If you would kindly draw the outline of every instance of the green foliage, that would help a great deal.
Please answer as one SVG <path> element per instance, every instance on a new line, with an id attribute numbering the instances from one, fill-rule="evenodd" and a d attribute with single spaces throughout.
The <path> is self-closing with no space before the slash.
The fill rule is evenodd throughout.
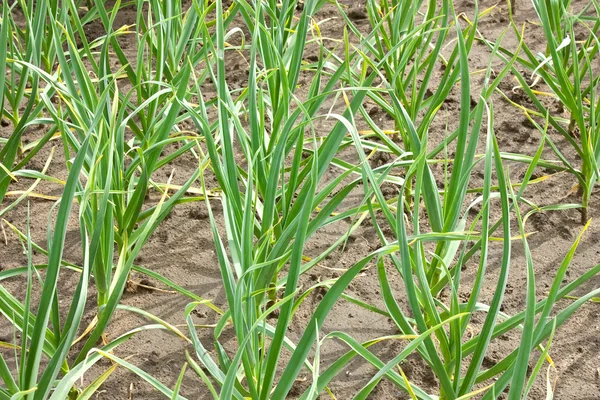
<path id="1" fill-rule="evenodd" d="M 520 64 L 526 68 L 527 77 L 515 70 L 521 88 L 533 103 L 533 108 L 516 105 L 531 116 L 538 116 L 548 120 L 551 125 L 571 146 L 577 155 L 578 160 L 572 160 L 561 152 L 554 142 L 546 135 L 546 140 L 559 159 L 578 181 L 578 191 L 581 197 L 582 225 L 589 219 L 588 210 L 592 191 L 599 178 L 600 143 L 599 104 L 598 87 L 599 77 L 594 66 L 594 61 L 598 54 L 599 43 L 596 33 L 600 27 L 600 5 L 595 1 L 589 2 L 576 12 L 572 8 L 571 1 L 557 1 L 537 0 L 533 2 L 547 45 L 545 54 L 537 54 L 524 43 L 522 47 L 525 56 L 518 58 Z M 568 114 L 568 119 L 552 110 L 542 99 L 540 90 L 535 85 L 543 82 Z M 519 38 L 523 35 L 513 21 L 513 28 Z M 584 40 L 577 40 L 579 34 L 583 34 Z M 528 83 L 527 78 L 532 78 L 533 84 Z M 511 53 L 505 49 L 504 54 Z"/>
<path id="2" fill-rule="evenodd" d="M 600 272 L 600 264 L 562 284 L 588 223 L 587 208 L 599 174 L 598 76 L 594 70 L 598 50 L 599 6 L 594 0 L 575 14 L 569 1 L 533 1 L 548 45 L 545 55 L 534 55 L 522 31 L 511 22 L 519 42 L 515 50 L 503 46 L 504 33 L 492 43 L 478 33 L 479 20 L 491 11 L 475 8 L 472 20 L 456 13 L 452 1 L 367 0 L 366 6 L 367 34 L 337 1 L 331 6 L 345 24 L 342 39 L 335 48 L 320 30 L 317 15 L 327 3 L 321 0 L 233 1 L 227 9 L 221 1 L 193 0 L 187 8 L 180 1 L 136 0 L 108 5 L 103 1 L 16 0 L 3 2 L 0 30 L 2 121 L 8 123 L 11 135 L 0 140 L 0 218 L 38 196 L 53 200 L 45 247 L 33 238 L 29 213 L 26 221 L 4 221 L 21 242 L 28 265 L 0 271 L 0 282 L 17 277 L 27 282 L 25 293 L 13 293 L 0 284 L 0 311 L 21 338 L 1 345 L 12 349 L 16 362 L 0 355 L 0 399 L 91 399 L 119 368 L 128 370 L 170 399 L 181 399 L 191 372 L 214 399 L 286 399 L 303 372 L 311 379 L 301 399 L 317 399 L 351 362 L 360 357 L 376 369 L 353 397 L 366 400 L 384 378 L 416 399 L 494 399 L 507 389 L 509 399 L 526 398 L 543 366 L 555 333 L 580 306 L 599 295 L 600 289 L 581 295 L 582 286 Z M 177 205 L 193 202 L 207 208 L 225 297 L 223 309 L 186 288 L 134 262 L 151 236 Z M 557 269 L 547 294 L 536 290 L 536 273 L 525 222 L 535 212 L 583 208 L 585 226 Z M 493 95 L 512 71 L 534 106 L 519 106 L 543 135 L 535 155 L 502 152 L 496 140 Z M 190 347 L 171 388 L 118 353 L 118 347 L 140 332 L 163 329 Z M 120 302 L 132 271 L 151 277 L 190 300 L 184 311 L 186 332 L 150 312 Z M 399 331 L 361 343 L 344 331 L 322 332 L 324 323 L 335 304 L 343 300 L 391 319 Z M 377 249 L 361 255 L 339 277 L 305 288 L 302 275 L 347 243 L 349 236 L 363 225 L 374 229 L 379 239 Z M 537 167 L 569 172 L 578 179 L 583 204 L 556 204 L 539 207 L 524 196 Z M 525 308 L 511 315 L 502 311 L 503 297 L 513 269 L 511 253 L 515 245 L 524 250 Z M 375 306 L 346 290 L 366 267 L 376 269 L 382 306 Z M 409 381 L 399 365 L 415 353 L 437 378 L 440 388 L 422 387 Z M 453 130 L 435 143 L 431 132 L 453 90 L 459 93 L 459 110 Z M 474 96 L 469 55 L 477 40 L 491 49 L 479 96 Z M 50 151 L 40 172 L 26 167 L 52 142 L 60 146 L 68 173 L 66 182 L 49 174 L 55 151 Z M 326 290 L 297 341 L 288 334 L 298 310 L 317 287 Z M 136 314 L 149 322 L 109 341 L 103 336 L 117 311 Z M 196 307 L 210 307 L 219 317 L 212 329 L 214 348 L 206 347 L 191 316 Z M 185 155 L 198 162 L 178 186 L 159 181 L 158 172 Z M 508 333 L 520 337 L 519 345 L 490 367 L 483 360 L 494 340 Z M 344 220 L 350 228 L 309 259 L 305 248 L 326 228 Z M 64 260 L 67 226 L 74 221 L 79 229 L 82 260 L 76 264 Z M 234 89 L 226 68 L 236 56 L 248 63 L 247 84 Z M 330 339 L 344 343 L 350 349 L 325 366 L 319 353 Z M 403 349 L 384 361 L 369 347 L 390 340 L 405 342 Z M 543 82 L 570 115 L 556 115 L 540 97 Z M 549 129 L 558 130 L 580 159 L 570 161 L 551 138 Z M 490 250 L 493 240 L 501 243 L 502 254 L 497 274 L 489 274 Z M 393 131 L 378 125 L 366 109 L 373 104 L 391 118 Z M 135 25 L 116 27 L 117 16 L 127 7 L 136 8 Z M 521 182 L 511 183 L 507 164 L 515 162 L 528 165 Z M 63 186 L 58 199 L 37 192 L 41 181 Z M 76 275 L 77 286 L 59 294 L 58 281 L 67 273 Z M 22 135 L 33 126 L 43 126 L 41 134 L 25 145 Z M 371 166 L 371 157 L 379 152 L 392 155 L 383 165 Z M 91 22 L 105 30 L 95 38 L 85 34 Z M 112 365 L 91 376 L 91 369 L 106 358 Z M 473 280 L 464 279 L 460 271 L 468 265 L 476 271 Z M 398 276 L 403 284 L 403 300 L 390 283 Z M 125 35 L 133 36 L 134 52 L 126 48 L 120 39 Z M 32 182 L 26 190 L 10 190 L 17 180 Z M 395 185 L 399 197 L 383 193 L 382 185 Z M 81 326 L 85 310 L 96 317 L 89 326 Z M 482 295 L 484 285 L 495 286 L 491 300 Z M 235 336 L 234 348 L 226 347 L 227 329 Z M 474 312 L 486 315 L 472 332 Z M 516 66 L 525 67 L 536 83 L 531 84 Z M 560 162 L 541 158 L 549 148 Z M 480 169 L 484 181 L 475 183 L 471 176 Z M 592 33 L 584 40 L 574 40 L 580 31 Z M 208 176 L 215 177 L 216 188 L 206 186 Z M 561 299 L 571 299 L 566 307 L 557 306 Z M 37 263 L 34 252 L 48 259 Z M 318 56 L 307 59 L 307 47 Z"/>

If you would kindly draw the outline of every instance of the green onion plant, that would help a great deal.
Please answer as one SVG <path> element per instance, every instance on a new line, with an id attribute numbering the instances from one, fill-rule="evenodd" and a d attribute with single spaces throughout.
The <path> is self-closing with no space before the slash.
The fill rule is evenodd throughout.
<path id="1" fill-rule="evenodd" d="M 518 58 L 518 63 L 525 68 L 529 76 L 525 76 L 517 71 L 513 71 L 519 82 L 520 88 L 533 103 L 531 107 L 512 102 L 531 117 L 548 118 L 551 125 L 573 149 L 577 155 L 577 160 L 573 160 L 559 148 L 549 135 L 546 140 L 558 158 L 577 180 L 578 192 L 581 197 L 581 220 L 584 225 L 589 217 L 589 202 L 599 175 L 598 162 L 600 155 L 600 137 L 598 87 L 599 77 L 595 71 L 594 61 L 598 53 L 599 44 L 596 33 L 600 25 L 600 9 L 596 1 L 583 4 L 580 10 L 574 11 L 572 1 L 555 1 L 537 0 L 533 2 L 547 44 L 545 53 L 537 54 L 526 45 L 526 38 L 522 38 L 524 55 Z M 542 98 L 549 95 L 556 99 L 561 105 L 558 112 Z M 514 32 L 521 38 L 523 34 L 513 22 Z M 509 50 L 504 49 L 504 54 L 510 54 Z M 564 116 L 561 109 L 568 115 Z M 581 34 L 585 39 L 579 39 Z"/>

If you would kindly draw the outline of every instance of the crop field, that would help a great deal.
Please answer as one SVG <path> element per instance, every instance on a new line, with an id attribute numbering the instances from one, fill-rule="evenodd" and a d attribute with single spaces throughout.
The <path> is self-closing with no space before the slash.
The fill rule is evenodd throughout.
<path id="1" fill-rule="evenodd" d="M 0 400 L 183 399 L 263 400 L 360 399 L 460 400 L 473 399 L 600 399 L 600 13 L 597 0 L 1 0 L 0 11 L 0 195 Z"/>

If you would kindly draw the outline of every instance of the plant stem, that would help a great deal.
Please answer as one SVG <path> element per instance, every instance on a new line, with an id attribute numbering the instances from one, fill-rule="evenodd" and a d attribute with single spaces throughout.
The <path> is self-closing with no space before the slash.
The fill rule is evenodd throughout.
<path id="1" fill-rule="evenodd" d="M 579 184 L 578 194 L 581 198 L 582 208 L 580 209 L 581 215 L 581 224 L 584 225 L 586 224 L 589 218 L 589 200 L 592 188 L 588 183 L 586 177 L 589 176 L 589 167 L 587 163 L 583 161 L 582 166 L 582 174 L 586 182 L 585 186 Z"/>
<path id="2" fill-rule="evenodd" d="M 576 136 L 574 132 L 575 130 L 576 123 L 576 119 L 573 113 L 572 112 L 570 119 L 568 130 L 569 134 L 573 137 L 575 138 Z"/>

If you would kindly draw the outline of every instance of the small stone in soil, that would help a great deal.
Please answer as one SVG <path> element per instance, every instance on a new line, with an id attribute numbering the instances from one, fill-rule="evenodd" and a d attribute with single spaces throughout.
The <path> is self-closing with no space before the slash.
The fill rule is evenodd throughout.
<path id="1" fill-rule="evenodd" d="M 368 114 L 371 117 L 373 117 L 378 114 L 379 110 L 377 107 L 373 107 L 369 109 Z"/>

